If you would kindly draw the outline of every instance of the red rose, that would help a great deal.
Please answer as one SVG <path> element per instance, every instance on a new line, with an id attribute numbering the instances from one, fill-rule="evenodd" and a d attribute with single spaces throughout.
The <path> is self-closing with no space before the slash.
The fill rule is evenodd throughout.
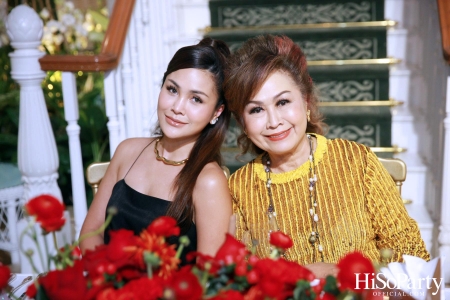
<path id="1" fill-rule="evenodd" d="M 164 216 L 163 216 L 156 219 L 148 226 L 147 231 L 156 235 L 161 236 L 169 237 L 170 236 L 178 236 L 180 233 L 180 229 L 177 225 L 177 224 L 176 220 L 170 217 Z"/>
<path id="2" fill-rule="evenodd" d="M 339 288 L 343 291 L 348 289 L 357 293 L 362 293 L 366 284 L 360 281 L 357 287 L 357 279 L 356 274 L 359 274 L 359 280 L 366 280 L 370 283 L 374 277 L 375 270 L 372 262 L 361 253 L 359 252 L 352 252 L 343 257 L 338 263 L 337 266 L 339 270 L 337 276 L 337 280 L 339 284 Z M 366 278 L 366 273 L 368 275 Z"/>
<path id="3" fill-rule="evenodd" d="M 51 195 L 44 194 L 31 199 L 25 206 L 27 213 L 32 216 L 36 216 L 36 220 L 40 225 L 44 231 L 49 232 L 57 231 L 63 226 L 65 222 L 64 215 L 64 204 L 59 201 L 58 199 Z"/>
<path id="4" fill-rule="evenodd" d="M 238 291 L 234 290 L 228 290 L 224 291 L 221 291 L 219 294 L 212 298 L 208 298 L 211 300 L 244 300 L 244 296 Z"/>
<path id="5" fill-rule="evenodd" d="M 291 238 L 287 235 L 280 231 L 275 231 L 270 233 L 270 244 L 278 248 L 281 248 L 285 250 L 293 246 L 293 242 Z"/>
<path id="6" fill-rule="evenodd" d="M 136 252 L 135 248 L 137 244 L 137 238 L 131 230 L 120 229 L 120 230 L 110 232 L 110 242 L 107 246 L 106 251 L 106 255 L 109 261 L 115 264 L 119 268 L 128 265 L 132 263 L 132 259 Z"/>
<path id="7" fill-rule="evenodd" d="M 195 300 L 201 299 L 203 293 L 203 289 L 199 282 L 197 277 L 192 273 L 190 267 L 184 267 L 177 272 L 173 274 L 168 283 L 167 287 L 173 291 L 175 295 L 174 299 Z"/>
<path id="8" fill-rule="evenodd" d="M 243 260 L 248 252 L 245 245 L 239 241 L 234 238 L 234 237 L 227 233 L 225 241 L 219 249 L 215 256 L 215 261 L 223 261 L 227 265 L 238 262 L 238 261 Z"/>
<path id="9" fill-rule="evenodd" d="M 0 290 L 6 287 L 8 283 L 9 277 L 10 279 L 11 272 L 8 266 L 5 266 L 0 264 Z"/>
<path id="10" fill-rule="evenodd" d="M 139 279 L 131 281 L 124 286 L 121 290 L 120 296 L 124 299 L 132 299 L 149 300 L 153 300 L 160 299 L 163 294 L 163 285 L 160 278 L 156 277 L 152 278 L 152 279 L 145 277 Z M 130 296 L 127 298 L 123 297 L 125 294 Z M 117 298 L 120 299 L 120 297 Z"/>
<path id="11" fill-rule="evenodd" d="M 35 283 L 29 285 L 26 291 L 26 294 L 28 298 L 33 299 L 36 297 L 37 292 L 37 288 Z"/>
<path id="12" fill-rule="evenodd" d="M 83 264 L 79 261 L 75 261 L 74 267 L 69 267 L 63 270 L 50 271 L 46 276 L 40 278 L 39 282 L 44 288 L 45 292 L 49 299 L 62 299 L 71 300 L 86 299 L 87 287 L 87 283 L 84 277 L 83 272 Z"/>

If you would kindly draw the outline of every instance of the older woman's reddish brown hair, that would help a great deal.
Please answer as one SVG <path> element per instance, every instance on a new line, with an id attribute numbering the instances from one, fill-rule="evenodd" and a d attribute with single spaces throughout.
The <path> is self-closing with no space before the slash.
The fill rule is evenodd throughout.
<path id="1" fill-rule="evenodd" d="M 314 86 L 311 78 L 307 70 L 306 58 L 300 47 L 289 38 L 284 36 L 263 35 L 250 39 L 243 44 L 243 46 L 234 53 L 229 60 L 229 65 L 224 83 L 225 97 L 229 102 L 229 106 L 240 126 L 245 130 L 245 125 L 243 121 L 243 113 L 246 106 L 252 98 L 259 90 L 269 76 L 276 71 L 280 71 L 284 72 L 290 76 L 298 86 L 310 111 L 310 120 L 307 124 L 306 132 L 312 133 L 323 134 L 323 129 L 322 116 L 318 109 L 317 97 L 314 91 Z M 244 153 L 250 151 L 254 153 L 259 154 L 263 152 L 247 138 L 243 132 L 238 139 L 238 143 Z"/>

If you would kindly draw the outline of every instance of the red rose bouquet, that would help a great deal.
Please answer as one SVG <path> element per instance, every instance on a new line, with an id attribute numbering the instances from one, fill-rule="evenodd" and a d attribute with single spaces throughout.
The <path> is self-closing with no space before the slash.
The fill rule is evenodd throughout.
<path id="1" fill-rule="evenodd" d="M 226 240 L 213 258 L 198 252 L 188 254 L 188 259 L 196 264 L 179 267 L 182 248 L 190 242 L 185 237 L 181 237 L 178 249 L 166 242 L 168 236 L 178 236 L 180 232 L 175 220 L 169 217 L 159 217 L 137 236 L 131 231 L 122 229 L 111 233 L 110 244 L 98 246 L 94 251 L 88 251 L 81 257 L 77 242 L 63 247 L 51 258 L 55 263 L 55 269 L 40 276 L 29 286 L 26 295 L 31 299 L 97 299 L 101 300 L 114 299 L 238 299 L 252 300 L 279 299 L 347 299 L 370 298 L 369 294 L 355 288 L 355 273 L 375 273 L 372 263 L 360 253 L 350 253 L 338 263 L 339 272 L 337 277 L 329 276 L 325 279 L 317 279 L 311 271 L 297 263 L 288 261 L 283 258 L 284 251 L 293 245 L 291 238 L 281 232 L 273 232 L 270 237 L 270 241 L 273 246 L 273 252 L 270 257 L 260 259 L 247 250 L 243 244 L 230 235 L 226 235 Z M 46 233 L 53 232 L 61 227 L 64 222 L 61 206 L 48 196 L 42 196 L 29 202 L 26 206 L 27 212 L 39 223 Z M 0 265 L 0 288 L 6 287 L 10 274 L 9 270 Z M 108 224 L 112 217 L 113 211 L 107 219 L 101 230 Z"/>

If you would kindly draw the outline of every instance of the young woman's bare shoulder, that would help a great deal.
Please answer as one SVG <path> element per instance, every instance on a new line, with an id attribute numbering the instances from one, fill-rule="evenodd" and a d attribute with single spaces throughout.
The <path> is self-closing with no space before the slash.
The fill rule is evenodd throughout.
<path id="1" fill-rule="evenodd" d="M 198 188 L 202 191 L 213 191 L 217 188 L 224 187 L 222 186 L 227 186 L 227 179 L 223 170 L 216 162 L 211 162 L 206 165 L 200 173 L 197 179 L 196 185 L 196 189 Z"/>
<path id="2" fill-rule="evenodd" d="M 121 142 L 116 149 L 115 154 L 114 152 L 114 157 L 123 158 L 128 158 L 137 157 L 142 150 L 150 143 L 155 139 L 153 138 L 130 138 Z"/>

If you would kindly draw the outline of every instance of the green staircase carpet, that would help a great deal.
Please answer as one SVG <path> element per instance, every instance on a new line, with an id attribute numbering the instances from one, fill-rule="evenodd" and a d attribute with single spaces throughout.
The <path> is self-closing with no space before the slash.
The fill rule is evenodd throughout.
<path id="1" fill-rule="evenodd" d="M 387 26 L 376 21 L 384 21 L 384 0 L 365 1 L 361 0 L 304 0 L 300 1 L 274 0 L 210 0 L 211 28 L 205 35 L 225 41 L 233 51 L 239 48 L 246 39 L 262 34 L 287 35 L 302 48 L 307 57 L 309 71 L 318 91 L 320 101 L 327 105 L 320 108 L 328 125 L 327 138 L 343 138 L 356 141 L 371 147 L 391 147 L 391 115 L 389 106 L 371 106 L 369 101 L 389 101 L 389 62 L 376 60 L 387 58 L 386 39 Z M 232 172 L 252 158 L 248 155 L 238 160 L 234 157 L 239 153 L 236 140 L 241 132 L 233 120 L 222 150 L 226 164 Z M 358 101 L 358 105 L 348 106 L 353 101 Z M 392 156 L 385 153 L 379 156 Z"/>

